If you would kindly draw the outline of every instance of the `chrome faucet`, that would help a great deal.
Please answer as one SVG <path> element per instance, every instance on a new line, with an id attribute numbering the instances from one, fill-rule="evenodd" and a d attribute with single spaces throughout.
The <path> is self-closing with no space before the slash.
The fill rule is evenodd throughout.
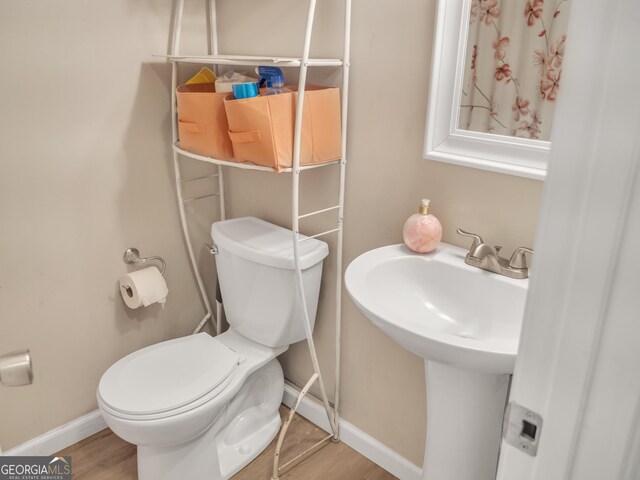
<path id="1" fill-rule="evenodd" d="M 461 235 L 473 238 L 473 242 L 465 259 L 465 263 L 472 266 L 495 273 L 516 279 L 524 279 L 529 277 L 529 270 L 527 266 L 526 253 L 533 254 L 533 250 L 525 247 L 519 247 L 514 251 L 509 260 L 500 256 L 499 254 L 501 247 L 499 246 L 494 247 L 487 245 L 479 235 L 467 232 L 458 228 L 457 233 Z"/>

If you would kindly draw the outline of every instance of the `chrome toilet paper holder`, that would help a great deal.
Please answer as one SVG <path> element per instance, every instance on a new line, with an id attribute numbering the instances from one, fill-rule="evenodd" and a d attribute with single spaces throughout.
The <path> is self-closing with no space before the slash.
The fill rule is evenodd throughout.
<path id="1" fill-rule="evenodd" d="M 166 269 L 166 263 L 164 259 L 159 256 L 145 257 L 141 257 L 138 249 L 134 247 L 125 250 L 123 254 L 123 261 L 127 264 L 140 264 L 156 260 L 161 262 L 162 266 L 160 272 L 163 276 Z M 129 297 L 133 297 L 133 290 L 128 286 L 121 283 L 120 286 L 126 293 Z"/>
<path id="2" fill-rule="evenodd" d="M 159 272 L 164 275 L 166 268 L 166 263 L 164 259 L 159 256 L 145 257 L 141 257 L 138 248 L 127 248 L 123 254 L 123 261 L 128 264 L 139 264 L 148 262 L 156 260 L 161 262 L 162 266 Z"/>

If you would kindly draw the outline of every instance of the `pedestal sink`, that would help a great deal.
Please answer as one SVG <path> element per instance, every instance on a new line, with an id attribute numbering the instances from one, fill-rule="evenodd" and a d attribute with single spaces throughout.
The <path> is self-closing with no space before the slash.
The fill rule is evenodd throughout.
<path id="1" fill-rule="evenodd" d="M 424 480 L 495 480 L 499 450 L 502 419 L 508 391 L 509 375 L 513 370 L 518 344 L 528 284 L 528 280 L 515 280 L 469 266 L 463 262 L 468 251 L 442 243 L 436 252 L 422 255 L 413 253 L 403 245 L 392 245 L 369 251 L 356 258 L 348 267 L 345 276 L 345 285 L 355 304 L 369 320 L 405 348 L 424 358 L 427 389 L 427 436 L 423 474 Z"/>

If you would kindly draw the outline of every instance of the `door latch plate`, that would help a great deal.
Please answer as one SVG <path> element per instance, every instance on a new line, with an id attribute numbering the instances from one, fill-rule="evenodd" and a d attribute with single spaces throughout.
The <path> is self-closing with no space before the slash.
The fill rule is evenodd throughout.
<path id="1" fill-rule="evenodd" d="M 503 437 L 507 443 L 517 448 L 521 451 L 531 456 L 536 456 L 543 422 L 542 417 L 537 413 L 530 410 L 515 402 L 510 402 L 505 413 L 503 427 Z"/>

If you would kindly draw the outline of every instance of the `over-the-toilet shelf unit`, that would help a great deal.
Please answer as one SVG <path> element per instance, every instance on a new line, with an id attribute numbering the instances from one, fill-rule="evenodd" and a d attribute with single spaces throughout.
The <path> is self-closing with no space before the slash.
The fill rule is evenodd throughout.
<path id="1" fill-rule="evenodd" d="M 272 168 L 211 158 L 191 153 L 180 148 L 178 136 L 176 90 L 178 83 L 178 64 L 183 63 L 211 65 L 217 70 L 217 65 L 246 66 L 270 65 L 299 68 L 298 97 L 295 123 L 292 167 L 283 171 L 291 175 L 292 188 L 291 215 L 292 240 L 297 283 L 297 293 L 302 305 L 304 325 L 314 373 L 301 391 L 281 429 L 274 458 L 272 479 L 278 479 L 282 470 L 329 440 L 339 440 L 340 363 L 343 226 L 347 133 L 347 109 L 348 101 L 351 6 L 351 0 L 345 0 L 344 23 L 344 42 L 343 59 L 309 58 L 310 46 L 317 0 L 309 0 L 305 37 L 301 57 L 219 55 L 218 47 L 216 0 L 208 0 L 208 27 L 210 55 L 181 55 L 180 43 L 185 0 L 177 0 L 174 19 L 170 55 L 166 56 L 172 64 L 172 92 L 171 103 L 174 168 L 180 216 L 187 247 L 194 274 L 206 312 L 205 316 L 196 331 L 201 330 L 207 322 L 216 318 L 216 330 L 220 334 L 220 304 L 214 315 L 200 274 L 188 228 L 185 207 L 190 202 L 213 196 L 219 196 L 220 218 L 226 219 L 223 174 L 223 166 L 235 168 L 274 172 Z M 335 308 L 336 335 L 335 340 L 335 392 L 333 408 L 329 402 L 320 369 L 303 292 L 302 275 L 299 250 L 300 245 L 299 220 L 330 211 L 337 211 L 337 223 L 335 228 L 308 236 L 316 237 L 332 234 L 337 236 L 335 256 L 336 266 L 335 297 L 336 301 Z M 301 130 L 307 71 L 309 67 L 342 68 L 342 90 L 341 109 L 342 141 L 340 160 L 322 164 L 300 165 Z M 331 427 L 332 433 L 316 444 L 283 465 L 279 465 L 281 447 L 289 425 L 302 398 L 316 381 Z M 339 168 L 339 183 L 337 203 L 319 210 L 301 214 L 299 210 L 300 176 L 306 169 L 325 168 Z M 218 179 L 216 193 L 184 199 L 182 185 L 187 182 L 206 178 L 201 177 L 182 179 L 179 162 L 181 156 L 218 165 L 216 174 L 206 176 Z"/>

